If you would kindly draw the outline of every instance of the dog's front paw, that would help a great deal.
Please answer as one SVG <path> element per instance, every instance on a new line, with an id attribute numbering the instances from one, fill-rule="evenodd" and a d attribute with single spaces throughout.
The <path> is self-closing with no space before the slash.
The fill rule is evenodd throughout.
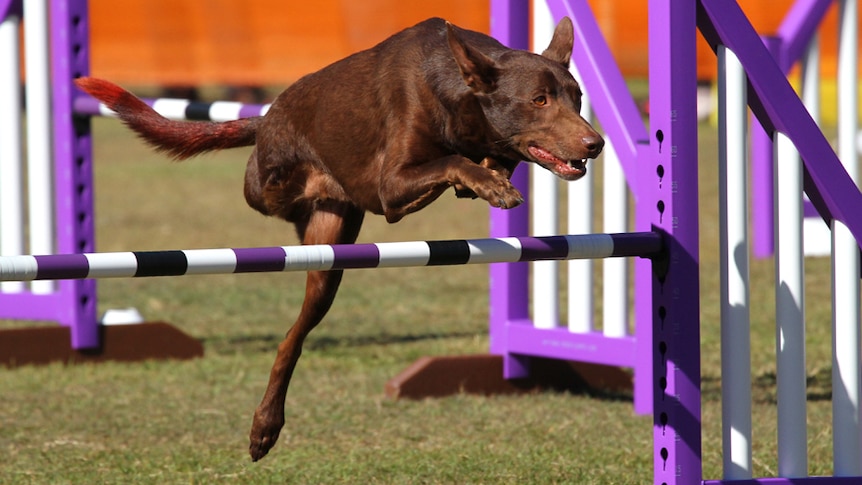
<path id="1" fill-rule="evenodd" d="M 506 209 L 511 209 L 523 203 L 524 199 L 519 190 L 506 181 L 504 185 L 496 187 L 484 194 L 477 191 L 482 198 L 488 201 L 491 206 Z"/>
<path id="2" fill-rule="evenodd" d="M 522 195 L 519 190 L 513 188 L 513 190 L 509 193 L 503 195 L 498 201 L 498 205 L 492 204 L 490 205 L 504 209 L 510 209 L 516 207 L 524 202 L 524 199 Z"/>
<path id="3" fill-rule="evenodd" d="M 284 420 L 283 413 L 276 413 L 276 416 L 269 415 L 258 410 L 255 414 L 250 434 L 249 453 L 254 463 L 264 457 L 275 444 L 278 439 L 281 430 L 284 424 Z"/>

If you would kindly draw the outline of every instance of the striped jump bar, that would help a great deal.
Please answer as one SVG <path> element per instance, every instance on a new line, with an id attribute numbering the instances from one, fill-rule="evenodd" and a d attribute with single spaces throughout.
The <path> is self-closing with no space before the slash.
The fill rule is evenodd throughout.
<path id="1" fill-rule="evenodd" d="M 197 102 L 182 99 L 164 98 L 148 98 L 142 100 L 167 119 L 223 122 L 256 116 L 263 116 L 270 109 L 271 104 L 246 104 L 228 101 L 218 101 L 209 103 Z M 89 96 L 81 95 L 74 98 L 73 107 L 75 114 L 94 116 L 116 116 L 116 114 L 101 102 Z"/>
<path id="2" fill-rule="evenodd" d="M 651 257 L 662 250 L 662 236 L 657 233 L 643 233 L 567 235 L 542 237 L 519 237 L 460 240 L 268 247 L 98 253 L 32 256 L 0 256 L 0 281 L 17 281 L 166 276 L 321 270 L 499 263 L 543 260 L 588 259 L 612 257 Z"/>

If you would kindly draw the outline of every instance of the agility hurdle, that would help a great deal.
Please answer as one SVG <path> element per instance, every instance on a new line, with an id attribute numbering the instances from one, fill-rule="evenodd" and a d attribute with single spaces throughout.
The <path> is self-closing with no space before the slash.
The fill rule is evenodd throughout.
<path id="1" fill-rule="evenodd" d="M 697 138 L 695 117 L 694 35 L 697 24 L 714 46 L 724 45 L 737 54 L 751 82 L 750 103 L 770 132 L 787 134 L 803 154 L 803 183 L 820 214 L 829 222 L 841 221 L 859 242 L 862 226 L 857 213 L 862 204 L 862 198 L 776 67 L 766 62 L 768 54 L 736 5 L 716 0 L 687 1 L 650 0 L 651 91 L 652 110 L 649 130 L 627 131 L 626 121 L 602 120 L 615 144 L 642 155 L 633 173 L 646 187 L 637 200 L 636 224 L 640 221 L 661 234 L 665 242 L 666 264 L 637 274 L 636 279 L 644 282 L 648 298 L 644 315 L 652 325 L 646 337 L 654 378 L 651 382 L 654 397 L 655 483 L 701 483 L 699 323 L 697 228 Z M 502 40 L 520 42 L 523 34 L 508 35 L 509 30 L 525 18 L 526 2 L 496 3 L 494 28 L 504 30 L 507 35 L 494 34 Z M 492 279 L 492 286 L 506 295 L 500 301 L 508 315 L 529 322 L 526 307 L 514 282 Z M 747 483 L 856 483 L 859 479 L 800 479 L 788 477 Z M 519 235 L 525 224 L 516 218 L 495 220 L 497 230 L 508 236 Z M 526 274 L 525 264 L 495 264 L 495 274 L 504 276 Z M 602 90 L 601 76 L 585 71 L 583 81 L 593 94 Z M 499 337 L 511 340 L 503 343 L 517 345 L 517 334 L 511 328 L 492 336 L 492 343 L 499 346 Z M 530 355 L 515 351 L 507 357 L 516 366 Z M 572 2 L 563 8 L 580 11 L 586 2 Z M 81 28 L 81 16 L 75 24 L 74 15 L 65 27 Z M 641 139 L 632 133 L 647 134 Z M 576 56 L 589 55 L 581 50 Z"/>
<path id="2" fill-rule="evenodd" d="M 19 281 L 129 277 L 144 277 L 267 272 L 322 271 L 351 269 L 498 263 L 531 261 L 658 256 L 662 251 L 662 237 L 658 232 L 575 235 L 540 237 L 487 238 L 483 239 L 295 246 L 100 253 L 57 255 L 33 255 L 0 257 L 0 281 Z"/>
<path id="3" fill-rule="evenodd" d="M 801 316 L 801 300 L 781 299 L 788 286 L 797 287 L 802 273 L 780 264 L 776 275 L 778 300 L 780 380 L 779 478 L 753 479 L 750 463 L 751 434 L 745 435 L 746 418 L 741 412 L 739 388 L 750 388 L 750 370 L 739 354 L 723 356 L 723 374 L 731 382 L 723 399 L 725 480 L 705 481 L 702 472 L 697 235 L 697 171 L 695 37 L 698 27 L 719 55 L 720 64 L 732 72 L 736 52 L 740 61 L 737 72 L 747 72 L 748 79 L 722 79 L 722 85 L 737 85 L 771 139 L 787 138 L 801 153 L 796 180 L 781 178 L 780 188 L 802 186 L 822 219 L 853 239 L 849 251 L 857 256 L 862 238 L 862 196 L 777 66 L 767 61 L 772 58 L 735 3 L 717 0 L 649 1 L 650 88 L 651 113 L 649 135 L 636 124 L 630 127 L 616 109 L 607 122 L 595 108 L 611 142 L 628 139 L 639 168 L 629 173 L 645 182 L 643 193 L 633 189 L 636 202 L 636 227 L 642 223 L 667 233 L 668 266 L 657 271 L 636 273 L 636 281 L 652 300 L 643 315 L 653 324 L 647 335 L 653 367 L 654 480 L 656 484 L 735 483 L 859 483 L 860 452 L 858 445 L 859 402 L 839 397 L 833 405 L 850 407 L 835 413 L 835 477 L 808 477 L 804 433 L 795 432 L 804 421 L 805 381 Z M 725 194 L 723 225 L 723 352 L 730 351 L 730 341 L 741 351 L 747 349 L 747 298 L 734 282 L 747 281 L 747 257 L 747 219 L 738 215 L 748 202 Z M 493 267 L 491 296 L 499 295 L 492 319 L 492 342 L 514 368 L 530 359 L 532 348 L 506 353 L 519 344 L 510 342 L 526 334 L 514 332 L 519 322 L 539 339 L 526 307 L 511 303 L 524 289 L 528 276 L 524 267 Z M 858 393 L 858 363 L 854 368 L 852 355 L 858 351 L 858 286 L 851 303 L 837 297 L 833 304 L 836 315 L 850 315 L 850 324 L 835 325 L 838 344 L 855 348 L 849 352 L 836 348 L 835 383 L 836 392 Z M 745 172 L 730 162 L 743 160 L 745 134 L 739 134 L 746 112 L 722 111 L 724 187 L 744 185 Z M 511 45 L 526 44 L 524 27 L 514 19 L 527 17 L 522 2 L 499 2 L 493 24 L 502 30 L 493 34 Z M 582 69 L 580 81 L 597 105 L 604 102 L 616 107 L 603 94 L 617 95 L 597 72 Z M 515 211 L 495 214 L 491 228 L 511 235 L 528 230 L 528 217 Z M 576 19 L 576 36 L 586 39 L 578 14 L 591 15 L 584 1 L 549 2 L 555 19 L 567 14 Z M 781 260 L 801 259 L 799 226 L 781 224 L 778 235 L 785 246 Z M 835 265 L 837 272 L 849 271 L 858 284 L 859 260 L 849 259 Z M 780 206 L 802 206 L 801 190 L 782 194 Z M 577 42 L 573 58 L 596 62 L 596 53 Z M 846 22 L 856 22 L 855 0 L 841 5 L 852 16 Z M 544 330 L 547 341 L 555 341 L 561 332 Z M 850 354 L 850 365 L 837 363 Z M 518 179 L 521 187 L 528 185 L 526 179 Z M 805 1 L 795 7 L 805 11 Z M 729 263 L 741 259 L 739 267 Z M 735 107 L 746 103 L 728 102 Z"/>

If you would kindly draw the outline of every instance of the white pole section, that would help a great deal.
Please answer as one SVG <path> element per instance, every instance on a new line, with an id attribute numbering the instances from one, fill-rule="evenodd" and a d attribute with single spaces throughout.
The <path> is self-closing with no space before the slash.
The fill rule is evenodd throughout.
<path id="1" fill-rule="evenodd" d="M 27 87 L 26 92 L 27 118 L 27 142 L 30 249 L 30 254 L 53 254 L 54 248 L 53 211 L 51 96 L 49 58 L 48 8 L 46 0 L 29 0 L 24 2 L 25 54 Z M 54 287 L 52 282 L 34 282 L 31 288 L 34 293 L 51 293 Z"/>
<path id="2" fill-rule="evenodd" d="M 860 359 L 860 275 L 859 246 L 844 224 L 834 220 L 832 230 L 833 362 L 833 450 L 834 472 L 836 476 L 856 476 L 862 474 L 862 429 L 860 425 L 860 367 L 862 363 Z M 855 143 L 858 125 L 858 0 L 842 0 L 839 5 L 838 92 L 838 147 L 839 157 L 848 173 L 858 186 L 859 180 L 858 159 Z"/>
<path id="3" fill-rule="evenodd" d="M 594 261 L 589 259 L 571 260 L 567 262 L 567 315 L 569 331 L 576 333 L 587 333 L 593 331 L 594 306 L 593 290 L 594 282 L 593 273 Z M 578 181 L 567 185 L 567 233 L 572 234 L 588 234 L 593 232 L 594 211 L 593 204 L 593 189 L 595 165 L 588 167 L 586 175 Z M 588 96 L 584 95 L 582 99 L 581 114 L 587 121 L 591 121 L 592 111 Z M 570 70 L 577 81 L 581 79 L 573 63 Z"/>
<path id="4" fill-rule="evenodd" d="M 23 157 L 22 149 L 21 76 L 20 70 L 19 17 L 10 16 L 0 22 L 0 105 L 5 108 L 0 110 L 0 255 L 7 256 L 24 254 L 24 210 L 22 187 L 23 179 L 22 175 Z M 25 285 L 21 282 L 3 282 L 0 286 L 0 291 L 7 293 L 23 292 Z"/>
<path id="5" fill-rule="evenodd" d="M 778 453 L 778 476 L 794 478 L 807 476 L 807 428 L 800 423 L 806 423 L 806 368 L 805 364 L 804 285 L 802 234 L 802 170 L 799 156 L 792 143 L 784 134 L 775 133 L 775 224 L 776 346 L 777 363 Z"/>
<path id="6" fill-rule="evenodd" d="M 537 236 L 555 235 L 559 233 L 558 220 L 558 182 L 552 173 L 535 164 L 531 164 L 531 180 L 530 201 L 532 225 L 532 235 Z M 533 317 L 534 326 L 538 328 L 553 328 L 559 325 L 559 280 L 558 263 L 554 261 L 537 261 L 532 264 L 533 270 L 532 293 Z M 532 42 L 534 50 L 541 52 L 549 45 L 554 27 L 552 14 L 544 0 L 538 0 L 533 3 L 533 27 Z"/>
<path id="7" fill-rule="evenodd" d="M 603 334 L 608 337 L 625 337 L 628 333 L 629 300 L 628 281 L 628 262 L 624 260 L 616 261 L 605 258 L 602 262 L 603 270 Z M 608 232 L 616 232 L 623 233 L 628 231 L 628 189 L 619 159 L 612 143 L 608 142 L 604 148 L 603 169 L 604 167 L 603 184 L 604 209 L 603 214 L 603 231 Z"/>
<path id="8" fill-rule="evenodd" d="M 720 261 L 722 412 L 723 472 L 726 480 L 752 479 L 752 442 L 750 339 L 749 252 L 747 216 L 746 140 L 747 128 L 747 112 L 746 75 L 735 54 L 724 46 L 719 46 L 717 53 L 718 65 L 719 172 L 720 224 Z"/>

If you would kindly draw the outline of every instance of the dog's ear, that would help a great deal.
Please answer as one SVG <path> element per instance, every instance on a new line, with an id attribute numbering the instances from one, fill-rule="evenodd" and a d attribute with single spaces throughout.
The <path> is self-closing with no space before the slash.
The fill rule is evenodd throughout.
<path id="1" fill-rule="evenodd" d="M 482 53 L 466 44 L 459 36 L 451 23 L 446 22 L 447 40 L 451 51 L 466 84 L 476 93 L 490 93 L 495 90 L 498 77 L 498 69 L 494 61 Z"/>
<path id="2" fill-rule="evenodd" d="M 564 17 L 559 23 L 556 28 L 551 41 L 548 47 L 542 54 L 542 56 L 559 63 L 568 69 L 571 57 L 574 39 L 573 28 L 572 22 L 568 17 Z"/>

